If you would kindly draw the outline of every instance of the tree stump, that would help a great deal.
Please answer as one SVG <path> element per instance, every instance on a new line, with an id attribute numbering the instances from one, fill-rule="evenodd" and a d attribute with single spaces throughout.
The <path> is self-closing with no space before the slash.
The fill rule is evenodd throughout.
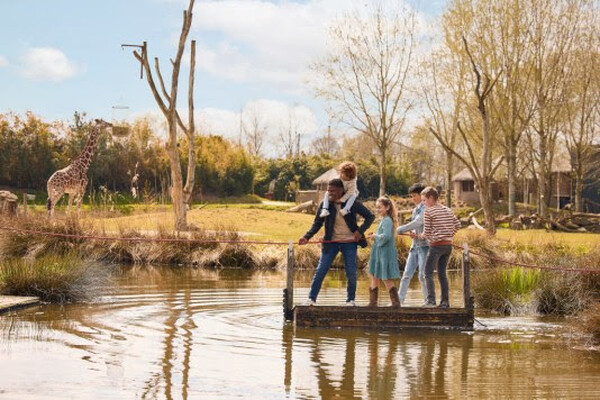
<path id="1" fill-rule="evenodd" d="M 8 191 L 0 191 L 0 215 L 15 216 L 17 215 L 18 197 L 14 194 Z"/>

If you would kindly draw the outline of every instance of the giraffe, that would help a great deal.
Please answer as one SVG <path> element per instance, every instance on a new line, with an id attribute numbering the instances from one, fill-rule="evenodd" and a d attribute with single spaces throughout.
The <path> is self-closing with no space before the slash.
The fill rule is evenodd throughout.
<path id="1" fill-rule="evenodd" d="M 71 213 L 71 208 L 74 198 L 77 206 L 77 215 L 79 218 L 81 203 L 83 199 L 88 181 L 87 173 L 95 148 L 98 135 L 104 129 L 113 125 L 100 119 L 96 119 L 86 144 L 82 152 L 66 167 L 55 172 L 49 179 L 47 183 L 47 189 L 48 197 L 47 208 L 51 217 L 54 215 L 54 207 L 65 192 L 69 195 L 68 202 L 68 212 Z"/>

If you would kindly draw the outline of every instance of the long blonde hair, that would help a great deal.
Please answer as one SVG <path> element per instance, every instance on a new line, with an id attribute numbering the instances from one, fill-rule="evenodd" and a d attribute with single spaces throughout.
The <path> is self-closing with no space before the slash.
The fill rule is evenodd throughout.
<path id="1" fill-rule="evenodd" d="M 395 203 L 393 200 L 386 196 L 380 196 L 376 201 L 376 202 L 380 202 L 382 204 L 387 208 L 387 212 L 386 215 L 390 217 L 392 219 L 394 232 L 398 224 L 397 210 L 396 209 Z"/>

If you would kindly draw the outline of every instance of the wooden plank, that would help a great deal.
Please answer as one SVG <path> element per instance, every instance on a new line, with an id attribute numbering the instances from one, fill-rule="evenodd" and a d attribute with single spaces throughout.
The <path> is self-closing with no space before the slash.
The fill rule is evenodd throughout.
<path id="1" fill-rule="evenodd" d="M 334 306 L 295 306 L 294 311 L 294 322 L 296 326 L 303 327 L 358 327 L 381 328 L 417 328 L 469 330 L 473 330 L 474 314 L 473 309 L 457 308 L 442 309 L 434 308 L 406 307 L 395 309 L 388 307 L 356 307 Z"/>
<path id="2" fill-rule="evenodd" d="M 6 312 L 13 309 L 20 308 L 37 304 L 41 301 L 37 297 L 21 296 L 0 296 L 0 313 Z"/>

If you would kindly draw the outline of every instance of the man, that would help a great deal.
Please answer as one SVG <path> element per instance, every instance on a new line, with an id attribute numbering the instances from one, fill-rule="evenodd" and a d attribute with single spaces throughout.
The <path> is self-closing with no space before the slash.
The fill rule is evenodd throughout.
<path id="1" fill-rule="evenodd" d="M 327 193 L 329 204 L 329 215 L 324 218 L 320 217 L 322 204 L 319 205 L 313 224 L 304 236 L 299 239 L 299 244 L 304 245 L 325 225 L 324 241 L 331 241 L 335 243 L 322 243 L 320 260 L 314 274 L 307 304 L 312 305 L 316 304 L 316 300 L 323 281 L 330 266 L 338 252 L 342 252 L 347 282 L 347 292 L 346 305 L 355 306 L 355 297 L 357 277 L 357 244 L 365 248 L 367 244 L 364 233 L 374 221 L 375 217 L 361 202 L 355 201 L 348 214 L 342 217 L 340 211 L 346 204 L 338 202 L 343 194 L 343 183 L 341 179 L 333 179 L 328 182 Z M 357 215 L 361 215 L 365 220 L 359 227 L 356 220 Z"/>
<path id="2" fill-rule="evenodd" d="M 411 223 L 399 226 L 397 230 L 398 235 L 408 232 L 413 239 L 406 262 L 404 271 L 401 279 L 399 293 L 399 301 L 403 306 L 410 282 L 418 267 L 418 276 L 421 286 L 424 304 L 427 300 L 427 288 L 425 278 L 425 261 L 429 248 L 428 241 L 417 237 L 423 233 L 423 216 L 425 209 L 425 205 L 421 198 L 421 193 L 426 187 L 419 183 L 415 183 L 407 189 L 415 206 L 412 213 Z"/>
<path id="3" fill-rule="evenodd" d="M 435 294 L 435 288 L 433 280 L 433 271 L 437 267 L 438 275 L 441 291 L 441 299 L 438 308 L 449 308 L 449 289 L 446 271 L 447 264 L 452 250 L 452 240 L 454 235 L 460 227 L 460 222 L 449 208 L 437 203 L 439 194 L 436 189 L 432 187 L 426 187 L 421 193 L 424 202 L 426 207 L 423 218 L 424 226 L 423 233 L 418 237 L 429 241 L 429 251 L 426 258 L 425 267 L 425 276 L 427 287 L 428 298 L 425 307 L 432 307 L 436 305 Z"/>

